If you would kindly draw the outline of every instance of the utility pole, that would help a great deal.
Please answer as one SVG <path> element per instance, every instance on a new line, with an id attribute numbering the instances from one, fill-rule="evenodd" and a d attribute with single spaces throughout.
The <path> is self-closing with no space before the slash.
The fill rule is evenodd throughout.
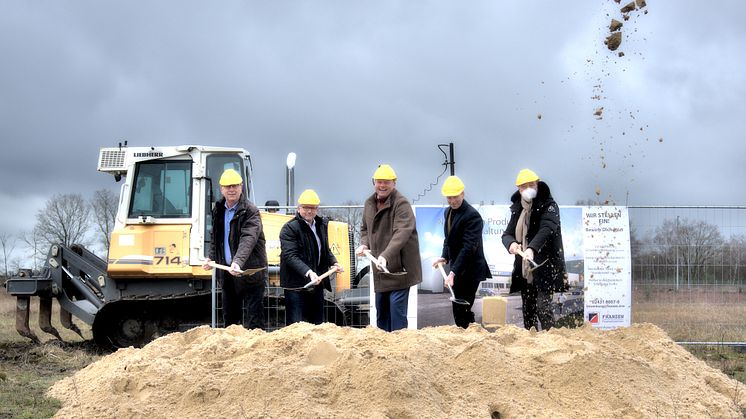
<path id="1" fill-rule="evenodd" d="M 682 233 L 679 233 L 679 217 L 677 214 L 676 219 L 676 245 L 675 243 L 676 249 L 676 291 L 680 290 L 679 289 L 679 242 L 678 244 L 680 234 Z"/>

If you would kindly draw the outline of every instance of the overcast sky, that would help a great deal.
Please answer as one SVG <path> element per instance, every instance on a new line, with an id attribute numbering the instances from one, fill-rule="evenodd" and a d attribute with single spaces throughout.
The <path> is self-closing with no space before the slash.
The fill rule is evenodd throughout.
<path id="1" fill-rule="evenodd" d="M 455 142 L 456 172 L 465 181 L 468 201 L 507 203 L 517 171 L 528 166 L 548 182 L 560 205 L 596 198 L 622 204 L 744 205 L 746 106 L 746 2 L 739 0 L 717 2 L 650 0 L 646 9 L 630 13 L 619 50 L 611 52 L 604 45 L 611 17 L 621 19 L 620 5 L 611 0 L 565 2 L 547 1 L 84 1 L 0 1 L 0 139 L 0 231 L 31 229 L 35 214 L 52 194 L 79 192 L 89 197 L 94 189 L 118 187 L 111 176 L 96 172 L 98 149 L 126 139 L 131 146 L 197 144 L 244 147 L 253 155 L 257 203 L 283 198 L 286 153 L 297 152 L 296 193 L 308 187 L 316 189 L 325 205 L 363 199 L 371 192 L 370 177 L 379 162 L 391 163 L 399 175 L 398 188 L 412 199 L 444 170 L 437 143 Z M 418 203 L 442 203 L 438 185 Z M 602 120 L 593 115 L 602 106 Z"/>

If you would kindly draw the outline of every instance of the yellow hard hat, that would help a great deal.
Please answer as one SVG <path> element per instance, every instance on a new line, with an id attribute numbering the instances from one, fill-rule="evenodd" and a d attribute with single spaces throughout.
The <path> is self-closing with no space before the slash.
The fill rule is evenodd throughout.
<path id="1" fill-rule="evenodd" d="M 441 192 L 444 197 L 451 197 L 460 195 L 464 191 L 465 187 L 464 184 L 458 176 L 452 175 L 447 178 L 444 183 L 442 187 Z"/>
<path id="2" fill-rule="evenodd" d="M 232 169 L 228 169 L 223 172 L 219 182 L 221 186 L 235 185 L 243 183 L 242 177 L 236 170 Z"/>
<path id="3" fill-rule="evenodd" d="M 522 169 L 518 174 L 516 178 L 516 187 L 529 182 L 539 181 L 540 179 L 536 173 L 529 169 Z"/>
<path id="4" fill-rule="evenodd" d="M 310 189 L 305 189 L 300 195 L 298 199 L 298 205 L 307 205 L 318 206 L 320 203 L 320 198 L 314 190 Z"/>
<path id="5" fill-rule="evenodd" d="M 376 170 L 373 175 L 374 180 L 378 179 L 385 180 L 396 180 L 397 178 L 396 174 L 391 166 L 387 164 L 380 164 Z"/>

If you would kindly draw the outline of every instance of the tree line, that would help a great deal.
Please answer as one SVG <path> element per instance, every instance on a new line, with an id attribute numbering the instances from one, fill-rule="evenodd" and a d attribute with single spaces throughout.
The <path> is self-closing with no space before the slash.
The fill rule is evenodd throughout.
<path id="1" fill-rule="evenodd" d="M 36 273 L 42 268 L 48 251 L 52 244 L 61 243 L 66 246 L 77 244 L 88 246 L 96 246 L 108 254 L 111 233 L 113 229 L 118 205 L 118 196 L 109 189 L 101 189 L 93 192 L 92 196 L 87 199 L 81 194 L 57 194 L 48 199 L 43 208 L 36 213 L 36 223 L 30 231 L 24 231 L 16 235 L 6 232 L 0 232 L 0 256 L 2 260 L 2 272 L 6 278 L 14 274 L 20 269 L 33 269 Z M 29 250 L 22 256 L 15 256 L 22 244 Z"/>
<path id="2" fill-rule="evenodd" d="M 740 234 L 724 238 L 718 226 L 698 220 L 677 217 L 665 220 L 646 238 L 638 238 L 634 232 L 631 236 L 631 246 L 633 270 L 632 277 L 635 282 L 654 282 L 674 284 L 678 283 L 681 288 L 690 285 L 717 284 L 726 284 L 741 285 L 746 283 L 746 235 Z"/>

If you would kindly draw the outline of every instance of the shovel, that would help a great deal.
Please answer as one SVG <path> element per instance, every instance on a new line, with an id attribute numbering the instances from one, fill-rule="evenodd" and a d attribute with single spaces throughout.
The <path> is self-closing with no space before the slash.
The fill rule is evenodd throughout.
<path id="1" fill-rule="evenodd" d="M 528 269 L 530 273 L 543 265 L 548 261 L 546 260 L 540 264 L 537 264 L 534 260 L 530 259 L 528 259 L 524 251 L 519 248 L 515 252 L 525 260 L 529 260 L 528 261 L 532 267 Z"/>
<path id="2" fill-rule="evenodd" d="M 378 269 L 381 270 L 386 273 L 390 273 L 390 272 L 387 268 L 380 265 L 377 258 L 373 256 L 371 252 L 368 250 L 364 250 L 365 255 L 371 262 L 375 264 Z"/>
<path id="3" fill-rule="evenodd" d="M 299 291 L 311 288 L 315 283 L 316 282 L 312 280 L 302 287 L 298 288 L 284 288 L 285 290 L 298 291 Z M 334 267 L 329 270 L 320 276 L 319 277 L 318 276 L 319 282 L 333 273 L 337 271 L 337 267 Z"/>
<path id="4" fill-rule="evenodd" d="M 369 250 L 364 250 L 365 255 L 372 263 L 376 265 L 376 267 L 384 273 L 389 275 L 390 278 L 398 278 L 408 274 L 405 272 L 390 272 L 387 268 L 382 266 L 378 263 L 378 259 L 374 256 L 372 254 Z"/>
<path id="5" fill-rule="evenodd" d="M 449 286 L 447 282 L 445 284 L 448 289 L 449 289 L 451 296 L 449 299 L 452 302 L 456 304 L 465 305 L 469 305 L 471 304 L 467 301 L 463 299 L 457 299 L 450 285 Z M 445 271 L 442 263 L 438 263 L 438 268 L 445 282 L 448 276 Z"/>
<path id="6" fill-rule="evenodd" d="M 255 273 L 266 269 L 265 267 L 259 268 L 252 268 L 244 270 L 240 270 L 236 271 L 231 269 L 231 267 L 225 265 L 219 264 L 213 261 L 209 261 L 208 264 L 209 266 L 230 272 L 237 272 L 240 274 L 237 276 L 249 276 Z"/>

